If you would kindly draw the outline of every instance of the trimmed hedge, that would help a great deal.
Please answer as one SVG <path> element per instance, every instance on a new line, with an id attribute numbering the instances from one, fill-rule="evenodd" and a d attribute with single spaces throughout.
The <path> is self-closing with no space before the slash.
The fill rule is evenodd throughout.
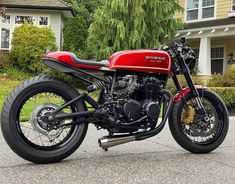
<path id="1" fill-rule="evenodd" d="M 177 92 L 175 85 L 172 79 L 169 79 L 167 83 L 167 87 L 166 88 L 174 94 Z M 205 82 L 203 80 L 196 76 L 192 76 L 192 79 L 195 85 L 205 85 Z M 178 76 L 177 76 L 183 88 L 188 86 L 188 85 L 184 77 L 185 76 L 180 75 Z"/>
<path id="2" fill-rule="evenodd" d="M 225 103 L 228 109 L 230 110 L 235 109 L 235 87 L 207 87 L 217 93 Z M 176 93 L 176 89 L 174 84 L 172 80 L 171 79 L 168 81 L 167 88 L 167 89 L 173 93 L 174 94 Z M 195 76 L 193 76 L 193 80 L 195 85 L 201 85 L 206 86 L 203 81 L 199 78 Z M 179 76 L 179 79 L 181 83 L 183 88 L 187 86 L 187 84 L 183 76 Z"/>
<path id="3" fill-rule="evenodd" d="M 231 110 L 235 108 L 235 87 L 210 87 L 208 88 L 216 92 L 222 99 L 225 103 L 228 109 Z"/>
<path id="4" fill-rule="evenodd" d="M 230 66 L 226 71 L 225 71 L 223 75 L 221 74 L 216 74 L 212 75 L 212 78 L 208 81 L 207 86 L 214 87 L 214 86 L 219 87 L 225 87 L 223 86 L 230 87 L 234 87 L 235 85 L 235 65 Z"/>

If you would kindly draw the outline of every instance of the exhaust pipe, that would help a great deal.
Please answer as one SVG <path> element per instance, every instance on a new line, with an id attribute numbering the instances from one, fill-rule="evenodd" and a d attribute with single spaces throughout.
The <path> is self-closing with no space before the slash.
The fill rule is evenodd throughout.
<path id="1" fill-rule="evenodd" d="M 108 149 L 108 148 L 123 144 L 134 141 L 136 140 L 135 135 L 129 136 L 125 135 L 127 136 L 116 136 L 110 137 L 106 136 L 99 139 L 98 142 L 100 147 L 104 149 Z"/>

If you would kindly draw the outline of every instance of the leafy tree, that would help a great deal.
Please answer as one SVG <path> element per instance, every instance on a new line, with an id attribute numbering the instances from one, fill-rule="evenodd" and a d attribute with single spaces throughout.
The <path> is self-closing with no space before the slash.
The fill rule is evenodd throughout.
<path id="1" fill-rule="evenodd" d="M 66 0 L 66 2 L 74 8 L 79 16 L 83 17 L 86 21 L 89 26 L 93 21 L 93 14 L 95 11 L 101 4 L 100 0 Z"/>
<path id="2" fill-rule="evenodd" d="M 112 53 L 116 51 L 129 49 L 146 48 L 153 48 L 158 47 L 161 41 L 163 40 L 165 35 L 172 36 L 175 30 L 182 26 L 180 20 L 173 19 L 174 12 L 182 10 L 182 9 L 179 5 L 177 0 L 136 0 L 132 1 L 128 0 L 102 0 L 102 6 L 96 12 L 94 16 L 94 21 L 91 25 L 89 29 L 89 37 L 88 42 L 91 49 L 96 55 L 97 59 L 104 59 Z"/>
<path id="3" fill-rule="evenodd" d="M 66 22 L 63 30 L 64 34 L 64 39 L 63 50 L 71 51 L 76 52 L 80 52 L 80 54 L 85 51 L 86 47 L 86 41 L 88 34 L 87 30 L 88 28 L 88 27 L 85 21 L 82 17 L 78 16 L 73 18 L 72 18 L 67 21 Z M 80 57 L 82 57 L 81 55 Z"/>
<path id="4" fill-rule="evenodd" d="M 22 26 L 15 28 L 13 35 L 12 43 L 12 47 L 10 51 L 10 54 L 13 59 L 15 64 L 19 69 L 23 69 L 29 72 L 40 72 L 43 70 L 43 66 L 41 63 L 41 57 L 45 54 L 46 50 L 53 51 L 57 50 L 56 41 L 53 31 L 50 28 L 46 27 L 40 28 L 31 24 L 23 24 Z"/>

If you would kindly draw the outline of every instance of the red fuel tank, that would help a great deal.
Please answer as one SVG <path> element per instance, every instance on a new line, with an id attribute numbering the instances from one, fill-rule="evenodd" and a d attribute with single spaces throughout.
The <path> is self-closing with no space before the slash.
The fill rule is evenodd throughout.
<path id="1" fill-rule="evenodd" d="M 172 64 L 170 56 L 166 52 L 157 50 L 131 50 L 129 51 L 124 51 L 118 52 L 112 55 L 109 59 L 110 65 L 110 69 L 123 70 L 130 70 L 140 72 L 146 72 L 157 73 L 170 74 L 171 72 L 171 68 Z"/>

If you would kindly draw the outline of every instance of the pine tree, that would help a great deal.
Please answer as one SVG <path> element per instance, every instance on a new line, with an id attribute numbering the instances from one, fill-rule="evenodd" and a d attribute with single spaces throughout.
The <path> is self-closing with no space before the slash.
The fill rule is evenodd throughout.
<path id="1" fill-rule="evenodd" d="M 95 11 L 100 5 L 100 0 L 65 0 L 65 2 L 67 2 L 77 13 L 77 15 L 83 17 L 86 21 L 89 26 L 93 21 L 93 14 Z"/>
<path id="2" fill-rule="evenodd" d="M 89 46 L 98 59 L 104 59 L 111 54 L 116 51 L 131 49 L 150 48 L 157 48 L 166 35 L 171 36 L 173 35 L 175 30 L 182 26 L 180 20 L 173 19 L 174 12 L 183 10 L 179 5 L 177 0 L 103 0 L 102 5 L 96 12 L 94 16 L 94 21 L 91 25 L 89 29 L 89 38 L 88 40 Z"/>
<path id="3" fill-rule="evenodd" d="M 100 4 L 100 0 L 65 0 L 65 2 L 69 4 L 77 13 L 77 16 L 74 18 L 68 19 L 65 24 L 63 31 L 64 31 L 64 40 L 63 49 L 66 50 L 74 52 L 78 57 L 85 58 L 83 59 L 91 57 L 89 52 L 87 50 L 86 40 L 88 35 L 88 29 L 90 25 L 93 21 L 93 14 Z"/>

